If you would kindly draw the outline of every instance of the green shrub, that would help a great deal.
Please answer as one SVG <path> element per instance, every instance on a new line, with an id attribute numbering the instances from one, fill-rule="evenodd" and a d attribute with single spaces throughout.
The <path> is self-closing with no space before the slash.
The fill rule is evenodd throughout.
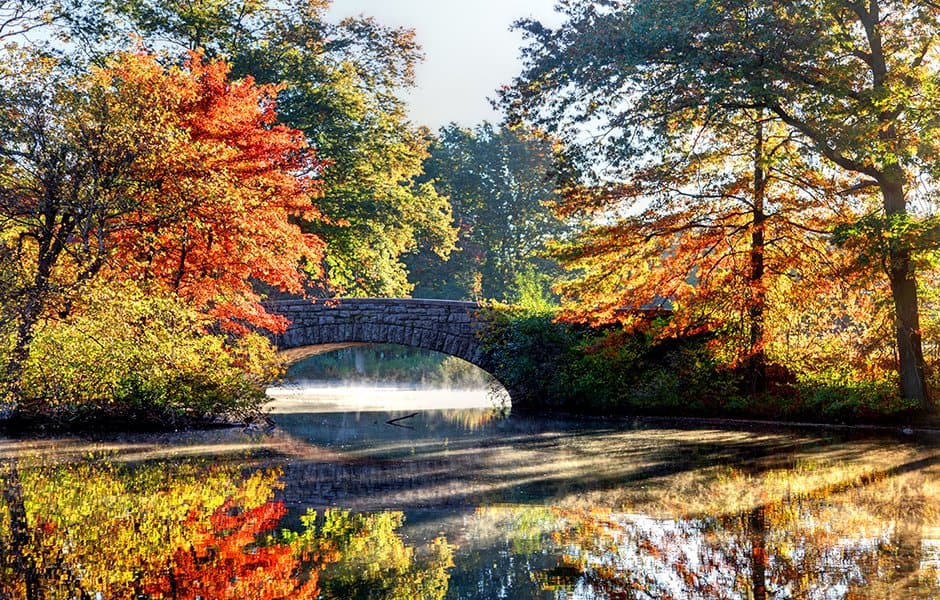
<path id="1" fill-rule="evenodd" d="M 484 318 L 488 325 L 483 342 L 490 357 L 493 373 L 513 395 L 514 402 L 542 408 L 571 408 L 578 403 L 579 395 L 572 392 L 568 370 L 574 361 L 578 335 L 569 324 L 555 322 L 551 313 L 530 312 L 502 305 L 495 305 L 485 311 Z"/>
<path id="2" fill-rule="evenodd" d="M 24 376 L 18 416 L 22 418 L 58 422 L 116 420 L 134 424 L 154 426 L 176 426 L 222 418 L 244 419 L 257 412 L 265 401 L 263 386 L 280 371 L 275 350 L 266 339 L 254 333 L 240 338 L 207 331 L 212 326 L 203 315 L 169 298 L 148 295 L 130 284 L 89 289 L 85 306 L 67 321 L 48 323 L 37 332 Z"/>
<path id="3" fill-rule="evenodd" d="M 830 368 L 815 372 L 803 372 L 797 375 L 796 387 L 799 391 L 803 404 L 803 412 L 828 418 L 849 419 L 865 419 L 881 416 L 892 416 L 916 410 L 917 402 L 903 399 L 899 393 L 896 372 L 882 379 L 872 380 L 855 377 L 853 373 L 840 369 Z"/>
<path id="4" fill-rule="evenodd" d="M 485 311 L 484 318 L 489 325 L 483 336 L 494 374 L 512 392 L 514 405 L 532 408 L 608 414 L 622 412 L 674 412 L 678 406 L 684 414 L 700 414 L 721 404 L 723 398 L 734 396 L 738 380 L 733 373 L 721 371 L 705 339 L 701 337 L 653 342 L 651 336 L 641 333 L 628 333 L 616 327 L 597 329 L 556 320 L 552 311 L 533 311 L 495 304 Z"/>
<path id="5" fill-rule="evenodd" d="M 794 371 L 773 362 L 767 366 L 768 390 L 753 397 L 744 393 L 747 372 L 725 363 L 720 338 L 706 335 L 653 341 L 653 335 L 631 334 L 614 327 L 599 329 L 557 321 L 552 311 L 493 305 L 483 313 L 489 328 L 484 332 L 484 344 L 490 356 L 492 373 L 511 391 L 514 405 L 531 410 L 584 412 L 605 414 L 634 413 L 679 416 L 720 416 L 783 419 L 812 419 L 830 421 L 869 421 L 898 417 L 916 409 L 915 403 L 904 401 L 897 392 L 896 372 L 876 380 L 866 379 L 850 367 Z"/>

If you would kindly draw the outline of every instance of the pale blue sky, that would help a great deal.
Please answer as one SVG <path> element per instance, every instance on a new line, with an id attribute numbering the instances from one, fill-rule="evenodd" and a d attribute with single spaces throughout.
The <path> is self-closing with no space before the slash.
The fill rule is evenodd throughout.
<path id="1" fill-rule="evenodd" d="M 468 127 L 485 119 L 498 122 L 500 115 L 491 109 L 487 98 L 495 96 L 495 90 L 512 79 L 520 69 L 518 57 L 522 40 L 521 33 L 508 31 L 512 22 L 521 17 L 534 17 L 546 23 L 559 24 L 559 18 L 553 11 L 554 0 L 335 0 L 329 14 L 336 18 L 362 14 L 373 16 L 385 25 L 413 27 L 427 57 L 417 71 L 417 87 L 407 95 L 412 120 L 417 124 L 426 125 L 434 129 L 452 120 Z"/>

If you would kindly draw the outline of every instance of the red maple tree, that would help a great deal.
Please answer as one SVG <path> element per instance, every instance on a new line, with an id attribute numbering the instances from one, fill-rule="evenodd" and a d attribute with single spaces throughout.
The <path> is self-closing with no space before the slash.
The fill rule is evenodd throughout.
<path id="1" fill-rule="evenodd" d="M 280 331 L 287 323 L 263 310 L 255 283 L 298 293 L 306 276 L 302 262 L 316 275 L 322 258 L 323 243 L 318 237 L 303 233 L 293 218 L 322 219 L 312 200 L 319 193 L 319 175 L 325 164 L 317 159 L 300 131 L 276 123 L 276 85 L 258 85 L 249 77 L 231 82 L 228 65 L 222 61 L 205 62 L 199 54 L 192 54 L 183 66 L 166 68 L 151 54 L 128 52 L 94 74 L 101 86 L 122 88 L 161 105 L 171 137 L 155 148 L 142 148 L 134 166 L 142 183 L 136 191 L 138 207 L 114 235 L 116 253 L 109 274 L 119 278 L 129 278 L 164 287 L 217 318 L 226 329 L 244 332 L 246 324 Z"/>

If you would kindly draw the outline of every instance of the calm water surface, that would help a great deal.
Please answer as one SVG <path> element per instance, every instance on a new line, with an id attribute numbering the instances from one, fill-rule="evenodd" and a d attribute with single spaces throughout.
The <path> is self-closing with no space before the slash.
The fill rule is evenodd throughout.
<path id="1" fill-rule="evenodd" d="M 107 437 L 0 438 L 0 598 L 398 598 L 510 599 L 703 598 L 907 599 L 940 597 L 940 443 L 931 437 L 850 437 L 832 431 L 704 428 L 649 421 L 522 418 L 479 407 L 485 395 L 369 387 L 305 390 L 295 386 L 276 390 L 272 416 L 276 428 Z"/>

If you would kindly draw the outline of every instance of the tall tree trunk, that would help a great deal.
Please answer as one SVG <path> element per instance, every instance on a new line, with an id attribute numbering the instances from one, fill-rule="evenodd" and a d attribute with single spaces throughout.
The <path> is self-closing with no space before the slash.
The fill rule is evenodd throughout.
<path id="1" fill-rule="evenodd" d="M 3 374 L 5 386 L 5 397 L 0 399 L 0 411 L 5 412 L 6 408 L 15 411 L 21 408 L 22 396 L 22 378 L 30 353 L 30 349 L 35 333 L 35 328 L 41 313 L 42 301 L 34 296 L 27 299 L 19 311 L 15 342 Z"/>
<path id="2" fill-rule="evenodd" d="M 917 401 L 922 409 L 928 409 L 928 394 L 924 373 L 925 369 L 919 318 L 917 286 L 910 248 L 904 245 L 890 247 L 889 251 L 887 269 L 895 310 L 895 324 L 901 393 L 906 398 Z M 888 218 L 906 215 L 906 205 L 902 181 L 902 173 L 888 173 L 881 185 L 885 210 Z"/>
<path id="3" fill-rule="evenodd" d="M 30 531 L 18 469 L 15 464 L 10 466 L 8 479 L 0 478 L 0 496 L 7 506 L 12 546 L 12 555 L 16 557 L 13 566 L 19 572 L 14 575 L 21 577 L 25 590 L 25 600 L 40 600 L 40 586 L 41 578 L 36 562 L 35 548 Z"/>
<path id="4" fill-rule="evenodd" d="M 754 509 L 749 516 L 749 530 L 751 546 L 751 597 L 755 600 L 767 600 L 767 562 L 765 507 L 760 505 Z"/>
<path id="5" fill-rule="evenodd" d="M 36 270 L 32 278 L 32 283 L 24 293 L 25 298 L 18 310 L 18 320 L 15 344 L 4 373 L 6 388 L 6 402 L 11 404 L 14 411 L 21 409 L 22 395 L 22 375 L 29 357 L 36 326 L 48 301 L 53 267 L 62 251 L 66 237 L 71 229 L 63 226 L 60 231 L 41 240 Z"/>
<path id="6" fill-rule="evenodd" d="M 14 347 L 5 370 L 5 377 L 7 384 L 7 401 L 15 408 L 21 399 L 22 383 L 22 377 L 25 365 L 29 357 L 30 347 L 33 337 L 33 325 L 22 319 L 17 328 L 17 333 Z"/>
<path id="7" fill-rule="evenodd" d="M 765 209 L 766 177 L 764 165 L 764 137 L 762 115 L 758 113 L 755 125 L 753 160 L 753 183 L 752 234 L 750 253 L 750 301 L 748 312 L 750 332 L 748 354 L 748 391 L 752 396 L 766 391 L 766 360 L 764 346 L 764 319 L 766 300 L 766 294 L 764 282 L 765 266 L 764 260 L 765 242 L 764 226 L 766 219 Z"/>
<path id="8" fill-rule="evenodd" d="M 70 240 L 84 221 L 74 214 L 64 214 L 54 205 L 49 204 L 44 210 L 44 223 L 39 236 L 36 270 L 29 285 L 23 292 L 24 299 L 18 309 L 18 323 L 14 348 L 5 370 L 6 398 L 0 398 L 11 404 L 14 410 L 22 409 L 22 375 L 30 355 L 30 347 L 33 341 L 37 324 L 49 304 L 53 286 L 53 271 Z M 96 274 L 104 262 L 100 252 L 77 276 L 76 283 L 87 280 Z"/>

